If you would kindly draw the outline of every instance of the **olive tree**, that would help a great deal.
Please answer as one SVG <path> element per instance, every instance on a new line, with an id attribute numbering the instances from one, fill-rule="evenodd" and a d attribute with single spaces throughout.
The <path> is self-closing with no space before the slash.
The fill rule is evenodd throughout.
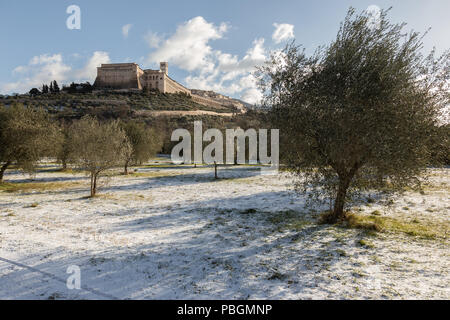
<path id="1" fill-rule="evenodd" d="M 133 121 L 131 121 L 122 124 L 122 128 L 123 128 L 132 147 L 128 149 L 124 159 L 124 174 L 128 174 L 128 166 L 132 163 L 141 163 L 147 160 L 161 150 L 162 146 L 162 142 L 160 137 L 154 129 L 150 128 L 146 128 L 144 124 Z"/>
<path id="2" fill-rule="evenodd" d="M 127 137 L 124 131 L 120 126 L 117 120 L 103 123 L 90 116 L 84 116 L 83 118 L 73 123 L 70 128 L 71 153 L 69 157 L 79 168 L 87 171 L 90 176 L 90 193 L 91 197 L 95 196 L 97 191 L 97 183 L 98 179 L 105 170 L 118 166 L 122 164 L 131 147 Z"/>
<path id="3" fill-rule="evenodd" d="M 27 172 L 34 172 L 36 163 L 43 157 L 51 155 L 57 140 L 57 133 L 56 126 L 50 118 L 45 110 L 39 108 L 25 107 L 19 104 L 15 104 L 8 107 L 0 106 L 0 183 L 3 179 L 4 172 L 11 164 L 15 164 L 20 168 Z"/>
<path id="4" fill-rule="evenodd" d="M 418 182 L 430 160 L 431 141 L 442 110 L 449 104 L 449 51 L 436 58 L 434 52 L 427 55 L 422 54 L 422 36 L 415 32 L 403 33 L 404 24 L 393 24 L 387 20 L 387 11 L 383 11 L 376 22 L 365 12 L 358 14 L 351 7 L 334 40 L 327 46 L 317 49 L 313 55 L 307 55 L 304 49 L 294 43 L 289 43 L 283 51 L 273 55 L 268 63 L 259 69 L 260 84 L 265 96 L 264 104 L 268 109 L 274 126 L 280 128 L 280 149 L 281 161 L 298 176 L 296 186 L 316 200 L 329 201 L 331 209 L 324 221 L 333 223 L 346 218 L 345 207 L 356 191 L 384 188 L 388 185 L 394 191 Z"/>
<path id="5" fill-rule="evenodd" d="M 73 152 L 72 147 L 73 149 L 73 144 L 71 140 L 72 135 L 71 134 L 70 124 L 64 122 L 60 124 L 59 129 L 58 141 L 56 147 L 56 157 L 58 161 L 62 164 L 62 169 L 63 171 L 67 169 L 67 165 L 70 161 L 69 157 Z"/>

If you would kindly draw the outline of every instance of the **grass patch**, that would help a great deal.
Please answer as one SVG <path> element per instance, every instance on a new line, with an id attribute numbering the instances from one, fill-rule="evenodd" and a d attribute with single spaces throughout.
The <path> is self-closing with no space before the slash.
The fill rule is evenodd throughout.
<path id="1" fill-rule="evenodd" d="M 94 196 L 96 197 L 87 197 L 90 198 L 117 201 L 143 201 L 152 202 L 153 200 L 151 196 L 145 196 L 141 194 L 129 193 L 124 194 L 120 193 L 113 194 L 109 193 L 99 193 Z"/>
<path id="2" fill-rule="evenodd" d="M 35 171 L 38 173 L 64 173 L 73 174 L 80 171 L 75 171 L 74 169 L 70 168 L 62 169 L 64 168 L 57 166 L 53 166 L 55 167 L 39 168 Z"/>
<path id="3" fill-rule="evenodd" d="M 441 238 L 446 239 L 446 235 L 449 231 L 449 225 L 442 225 L 424 224 L 415 218 L 412 222 L 403 221 L 395 218 L 375 216 L 373 215 L 367 216 L 352 214 L 348 214 L 347 217 L 346 226 L 352 228 L 386 232 L 403 233 L 412 236 L 428 239 L 432 239 Z"/>
<path id="4" fill-rule="evenodd" d="M 222 182 L 226 183 L 239 184 L 254 184 L 255 182 L 253 178 L 254 177 L 231 177 L 229 178 L 221 178 Z M 219 174 L 220 176 L 220 171 Z"/>
<path id="5" fill-rule="evenodd" d="M 59 182 L 30 182 L 10 183 L 6 182 L 4 183 L 0 183 L 0 191 L 11 193 L 16 192 L 23 191 L 21 192 L 35 190 L 43 191 L 59 189 L 66 189 L 81 185 L 79 182 L 63 182 L 57 181 Z"/>
<path id="6" fill-rule="evenodd" d="M 365 247 L 369 248 L 373 248 L 376 246 L 373 243 L 364 239 L 360 239 L 358 242 L 359 245 Z"/>
<path id="7" fill-rule="evenodd" d="M 174 177 L 180 175 L 180 176 L 183 174 L 178 174 L 165 172 L 155 171 L 156 172 L 151 171 L 149 172 L 132 172 L 127 175 L 122 175 L 125 177 L 144 177 L 153 178 L 170 177 Z"/>
<path id="8" fill-rule="evenodd" d="M 292 210 L 285 210 L 287 211 L 282 211 L 274 213 L 270 213 L 268 219 L 269 222 L 277 227 L 278 231 L 283 232 L 281 231 L 290 230 L 299 231 L 303 229 L 303 228 L 308 225 L 312 222 L 305 218 L 305 215 L 301 212 L 296 211 Z"/>
<path id="9" fill-rule="evenodd" d="M 378 210 L 373 210 L 375 211 L 371 212 L 371 215 L 378 216 L 382 215 L 380 214 L 382 213 Z"/>

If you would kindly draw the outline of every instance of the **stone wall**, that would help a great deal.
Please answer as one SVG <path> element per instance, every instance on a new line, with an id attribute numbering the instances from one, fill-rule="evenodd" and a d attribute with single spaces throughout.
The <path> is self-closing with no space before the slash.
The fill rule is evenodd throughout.
<path id="1" fill-rule="evenodd" d="M 137 64 L 133 63 L 125 63 L 121 64 L 103 64 L 97 68 L 97 77 L 94 83 L 94 87 L 101 87 L 119 89 L 142 89 L 142 85 L 140 79 L 144 73 Z"/>
<path id="2" fill-rule="evenodd" d="M 207 106 L 215 107 L 217 108 L 221 108 L 223 107 L 222 104 L 212 99 L 192 94 L 191 96 L 193 101 L 200 104 Z"/>
<path id="3" fill-rule="evenodd" d="M 164 90 L 161 92 L 170 93 L 174 93 L 181 92 L 191 95 L 191 90 L 183 86 L 166 75 L 164 75 Z"/>

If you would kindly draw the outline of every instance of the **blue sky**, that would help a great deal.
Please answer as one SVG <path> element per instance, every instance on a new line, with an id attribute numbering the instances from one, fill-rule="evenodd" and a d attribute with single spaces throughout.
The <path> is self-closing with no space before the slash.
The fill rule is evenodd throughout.
<path id="1" fill-rule="evenodd" d="M 450 11 L 450 0 L 364 1 L 349 0 L 335 1 L 248 1 L 244 0 L 208 1 L 99 1 L 32 1 L 10 0 L 0 2 L 0 36 L 3 41 L 0 53 L 0 93 L 24 92 L 54 78 L 61 84 L 73 81 L 94 81 L 97 64 L 108 62 L 136 62 L 144 68 L 158 68 L 158 61 L 169 61 L 169 75 L 188 87 L 213 90 L 251 102 L 257 100 L 258 94 L 251 72 L 255 66 L 263 62 L 271 51 L 282 48 L 288 40 L 295 38 L 296 42 L 303 45 L 311 52 L 319 45 L 326 44 L 333 39 L 349 7 L 353 5 L 359 12 L 373 5 L 385 9 L 391 6 L 390 18 L 396 22 L 408 22 L 407 28 L 422 31 L 432 28 L 424 41 L 426 50 L 430 50 L 434 45 L 439 53 L 450 47 L 450 20 L 447 16 Z M 78 5 L 81 10 L 81 30 L 69 30 L 66 26 L 67 15 L 66 10 L 69 5 Z"/>

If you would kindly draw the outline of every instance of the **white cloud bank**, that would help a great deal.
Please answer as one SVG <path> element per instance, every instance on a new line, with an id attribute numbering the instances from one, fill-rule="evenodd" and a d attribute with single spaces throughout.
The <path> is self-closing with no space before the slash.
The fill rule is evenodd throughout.
<path id="1" fill-rule="evenodd" d="M 264 46 L 265 41 L 262 37 L 256 39 L 243 57 L 213 49 L 212 44 L 214 40 L 222 39 L 229 29 L 229 25 L 225 23 L 216 25 L 199 16 L 189 20 L 178 26 L 175 33 L 164 39 L 149 31 L 145 38 L 151 48 L 156 48 L 149 55 L 146 62 L 154 64 L 162 61 L 166 61 L 190 73 L 184 80 L 187 86 L 191 88 L 206 90 L 211 90 L 228 95 L 237 96 L 249 103 L 259 103 L 262 97 L 257 87 L 256 80 L 251 73 L 255 70 L 255 67 L 262 65 L 268 57 L 268 53 Z"/>
<path id="2" fill-rule="evenodd" d="M 188 21 L 179 26 L 174 34 L 157 46 L 157 50 L 151 53 L 149 57 L 149 62 L 169 61 L 183 69 L 189 71 L 199 70 L 202 72 L 208 72 L 212 71 L 214 64 L 211 58 L 213 50 L 209 44 L 209 41 L 222 38 L 223 34 L 227 31 L 227 25 L 223 24 L 216 26 L 207 22 L 204 18 L 199 16 Z"/>
<path id="3" fill-rule="evenodd" d="M 96 67 L 103 63 L 109 63 L 110 59 L 108 53 L 96 50 L 81 69 L 74 69 L 63 61 L 63 56 L 60 54 L 45 54 L 32 57 L 28 64 L 16 67 L 13 71 L 13 75 L 21 79 L 14 82 L 0 84 L 0 93 L 9 93 L 16 92 L 21 93 L 28 92 L 32 87 L 41 88 L 44 83 L 48 84 L 51 81 L 56 80 L 60 84 L 74 81 L 79 82 L 89 81 L 92 83 L 96 75 Z"/>
<path id="4" fill-rule="evenodd" d="M 132 26 L 132 24 L 127 24 L 123 26 L 122 27 L 122 34 L 124 38 L 127 38 L 129 34 L 129 32 Z"/>
<path id="5" fill-rule="evenodd" d="M 252 73 L 257 66 L 262 66 L 271 53 L 278 51 L 265 48 L 265 38 L 256 38 L 247 50 L 243 57 L 214 49 L 212 45 L 215 40 L 222 39 L 230 27 L 227 23 L 216 24 L 206 21 L 203 17 L 199 16 L 180 24 L 172 35 L 165 37 L 151 31 L 144 35 L 144 39 L 152 51 L 142 62 L 152 64 L 166 61 L 191 74 L 183 80 L 187 86 L 194 89 L 211 90 L 239 98 L 249 103 L 258 104 L 261 100 L 262 96 L 257 86 L 257 82 Z M 20 81 L 0 85 L 1 93 L 25 92 L 34 87 L 38 87 L 53 80 L 68 83 L 72 81 L 94 81 L 96 74 L 96 67 L 103 63 L 110 63 L 108 52 L 96 51 L 87 61 L 82 69 L 73 69 L 64 62 L 61 54 L 36 56 L 31 59 L 28 65 L 19 66 L 14 69 L 13 74 L 22 77 Z M 278 24 L 274 23 L 275 30 L 272 37 L 276 44 L 294 37 L 294 26 L 287 24 Z M 125 25 L 122 29 L 124 37 L 128 35 L 131 25 Z"/>
<path id="6" fill-rule="evenodd" d="M 272 40 L 277 44 L 278 44 L 284 41 L 294 38 L 294 25 L 288 24 L 281 24 L 275 23 L 272 25 L 276 28 L 272 35 Z"/>
<path id="7" fill-rule="evenodd" d="M 107 52 L 99 51 L 97 51 L 93 53 L 93 54 L 88 60 L 84 67 L 82 69 L 74 71 L 74 78 L 77 79 L 95 79 L 95 78 L 97 74 L 97 67 L 104 63 L 111 63 L 110 58 Z"/>

